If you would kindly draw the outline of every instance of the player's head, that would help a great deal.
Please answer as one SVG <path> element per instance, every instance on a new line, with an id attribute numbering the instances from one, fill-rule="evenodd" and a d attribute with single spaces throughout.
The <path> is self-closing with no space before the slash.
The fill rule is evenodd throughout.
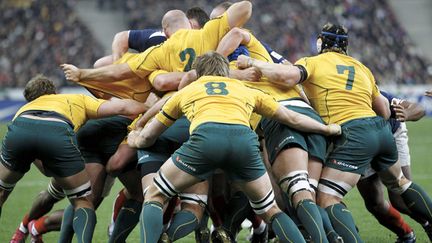
<path id="1" fill-rule="evenodd" d="M 227 1 L 226 1 L 217 5 L 212 11 L 210 15 L 210 19 L 212 19 L 221 15 L 234 3 Z"/>
<path id="2" fill-rule="evenodd" d="M 317 39 L 317 49 L 318 53 L 323 53 L 331 51 L 332 52 L 338 52 L 343 54 L 347 54 L 348 40 L 348 36 L 347 29 L 341 25 L 337 25 L 328 23 L 323 26 L 322 30 Z"/>
<path id="3" fill-rule="evenodd" d="M 210 51 L 196 58 L 193 64 L 193 68 L 196 70 L 198 78 L 202 76 L 220 76 L 227 77 L 229 74 L 229 63 L 227 58 L 220 54 L 214 51 Z"/>
<path id="4" fill-rule="evenodd" d="M 188 9 L 186 13 L 187 18 L 188 18 L 192 28 L 194 29 L 198 29 L 202 28 L 209 19 L 209 17 L 207 13 L 202 9 L 199 7 L 195 7 Z"/>
<path id="5" fill-rule="evenodd" d="M 190 29 L 191 27 L 190 23 L 184 12 L 180 10 L 170 10 L 163 16 L 162 21 L 162 27 L 164 32 L 167 37 L 168 38 L 178 30 L 181 29 Z"/>
<path id="6" fill-rule="evenodd" d="M 53 82 L 46 77 L 40 74 L 31 79 L 26 85 L 23 93 L 26 100 L 29 102 L 34 100 L 41 96 L 49 94 L 55 94 L 56 92 L 56 88 Z"/>

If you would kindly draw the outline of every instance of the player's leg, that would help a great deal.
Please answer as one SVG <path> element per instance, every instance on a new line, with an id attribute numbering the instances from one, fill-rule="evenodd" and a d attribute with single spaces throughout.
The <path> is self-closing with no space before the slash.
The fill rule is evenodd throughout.
<path id="1" fill-rule="evenodd" d="M 305 242 L 299 230 L 292 220 L 284 213 L 279 209 L 274 200 L 274 196 L 270 180 L 267 173 L 254 180 L 249 182 L 236 182 L 246 194 L 255 213 L 260 216 L 263 220 L 271 226 L 281 242 Z"/>
<path id="2" fill-rule="evenodd" d="M 115 222 L 120 211 L 124 204 L 124 203 L 127 199 L 124 192 L 125 188 L 122 188 L 118 193 L 113 203 L 112 212 L 111 221 L 108 227 L 108 237 L 111 237 Z"/>
<path id="3" fill-rule="evenodd" d="M 57 210 L 52 213 L 51 214 L 40 217 L 38 219 L 30 221 L 28 225 L 28 229 L 30 233 L 31 237 L 31 242 L 38 242 L 42 240 L 42 235 L 49 232 L 54 231 L 59 231 L 60 229 L 61 224 L 63 215 L 63 210 Z"/>
<path id="4" fill-rule="evenodd" d="M 321 174 L 323 166 L 323 161 L 316 159 L 318 158 L 310 157 L 308 165 L 309 179 L 309 183 L 312 190 L 312 196 L 316 202 L 316 195 L 318 191 L 318 184 Z M 325 209 L 317 205 L 319 211 L 323 222 L 323 227 L 327 236 L 328 242 L 334 243 L 341 242 L 342 238 L 337 234 Z"/>
<path id="5" fill-rule="evenodd" d="M 153 181 L 155 181 L 150 185 L 145 193 L 145 201 L 143 205 L 140 224 L 141 228 L 141 242 L 145 243 L 149 242 L 157 242 L 162 232 L 163 224 L 162 220 L 163 212 L 163 207 L 169 198 L 173 197 L 180 191 L 200 181 L 200 179 L 181 170 L 174 164 L 171 158 L 167 161 L 166 161 L 157 174 Z"/>
<path id="6" fill-rule="evenodd" d="M 27 226 L 30 221 L 37 220 L 41 217 L 49 212 L 52 208 L 54 204 L 64 198 L 65 196 L 60 186 L 52 178 L 49 184 L 47 190 L 40 192 L 33 202 L 32 206 L 30 210 L 23 218 L 19 226 L 12 237 L 11 242 L 17 242 L 21 241 L 21 239 L 25 238 L 28 233 L 28 228 Z M 61 216 L 57 226 L 52 225 L 57 221 L 49 221 L 53 223 L 48 227 L 56 228 L 60 229 L 61 221 Z"/>
<path id="7" fill-rule="evenodd" d="M 284 150 L 279 153 L 274 162 L 272 168 L 281 188 L 288 196 L 296 211 L 297 217 L 299 218 L 306 230 L 311 235 L 313 242 L 328 242 L 323 226 L 321 215 L 312 195 L 308 179 L 308 154 L 304 149 L 293 147 Z"/>
<path id="8" fill-rule="evenodd" d="M 96 224 L 96 216 L 92 202 L 85 196 L 89 195 L 91 192 L 90 180 L 85 169 L 73 175 L 66 177 L 56 177 L 56 179 L 64 190 L 65 193 L 68 198 L 73 206 L 74 210 L 73 216 L 73 227 L 74 231 L 77 236 L 78 242 L 83 243 L 88 242 L 92 242 L 92 238 L 94 229 Z"/>
<path id="9" fill-rule="evenodd" d="M 195 230 L 198 226 L 203 216 L 205 208 L 207 204 L 208 189 L 208 185 L 207 181 L 203 181 L 192 186 L 186 189 L 178 195 L 181 202 L 181 210 L 174 214 L 173 218 L 166 232 L 168 236 L 171 241 L 175 241 L 184 237 Z"/>
<path id="10" fill-rule="evenodd" d="M 122 183 L 125 187 L 126 200 L 121 209 L 115 223 L 113 232 L 110 238 L 109 242 L 125 242 L 126 238 L 139 222 L 140 214 L 142 208 L 143 198 L 142 188 L 138 186 L 140 181 L 140 176 L 138 171 L 134 169 L 123 173 L 118 177 Z"/>
<path id="11" fill-rule="evenodd" d="M 415 238 L 413 231 L 409 225 L 405 222 L 398 211 L 392 207 L 392 205 L 385 200 L 383 186 L 377 174 L 375 172 L 371 175 L 364 174 L 368 177 L 363 178 L 357 183 L 357 187 L 360 193 L 363 198 L 365 205 L 368 211 L 377 219 L 379 223 L 387 228 L 393 232 L 401 239 L 408 238 L 408 237 Z"/>
<path id="12" fill-rule="evenodd" d="M 339 235 L 343 238 L 344 242 L 362 242 L 362 241 L 357 231 L 351 212 L 341 202 L 343 198 L 356 184 L 361 175 L 343 171 L 329 167 L 324 167 L 318 187 L 317 204 L 326 210 L 334 228 Z"/>
<path id="13" fill-rule="evenodd" d="M 12 191 L 17 182 L 25 175 L 23 173 L 16 171 L 12 171 L 3 164 L 7 162 L 2 158 L 1 157 L 0 170 L 0 215 L 1 217 L 1 212 L 3 205 Z"/>

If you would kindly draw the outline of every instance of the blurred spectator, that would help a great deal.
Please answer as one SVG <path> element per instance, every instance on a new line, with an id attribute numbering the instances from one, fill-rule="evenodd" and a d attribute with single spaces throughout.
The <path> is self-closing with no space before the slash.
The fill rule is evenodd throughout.
<path id="1" fill-rule="evenodd" d="M 299 58 L 316 54 L 315 41 L 319 31 L 325 22 L 337 22 L 346 26 L 349 30 L 350 41 L 348 53 L 366 64 L 381 83 L 417 84 L 432 83 L 432 68 L 420 54 L 397 20 L 386 0 L 274 0 L 270 1 L 252 0 L 254 4 L 252 17 L 247 26 L 260 39 L 270 44 L 272 48 L 281 53 L 292 62 Z M 62 82 L 61 86 L 71 84 L 64 81 L 63 74 L 57 66 L 61 63 L 66 62 L 76 64 L 81 67 L 91 67 L 94 61 L 103 55 L 103 49 L 94 39 L 88 29 L 78 19 L 73 9 L 75 1 L 59 0 L 34 1 L 30 0 L 6 0 L 9 4 L 0 3 L 0 23 L 2 27 L 0 31 L 0 87 L 22 86 L 29 78 L 37 73 L 42 73 Z M 166 11 L 175 8 L 186 11 L 188 8 L 198 6 L 210 13 L 211 9 L 222 1 L 212 0 L 157 1 L 151 0 L 107 0 L 111 4 L 126 9 L 130 29 L 155 28 L 160 27 L 161 18 Z"/>
<path id="2" fill-rule="evenodd" d="M 38 73 L 43 73 L 47 76 L 52 77 L 62 83 L 58 85 L 71 85 L 65 82 L 62 72 L 58 65 L 65 62 L 73 63 L 83 67 L 91 67 L 94 61 L 103 55 L 103 49 L 94 39 L 89 31 L 78 19 L 72 7 L 75 1 L 58 0 L 28 1 L 27 5 L 23 0 L 15 2 L 18 4 L 1 4 L 0 9 L 1 13 L 0 18 L 1 27 L 0 32 L 0 86 L 17 87 L 23 87 L 26 82 L 33 76 Z"/>
<path id="3" fill-rule="evenodd" d="M 294 61 L 303 56 L 308 56 L 316 54 L 316 47 L 315 42 L 318 32 L 326 22 L 339 22 L 348 28 L 350 37 L 349 54 L 358 59 L 369 67 L 377 79 L 384 83 L 418 84 L 427 82 L 432 83 L 431 74 L 427 74 L 428 66 L 397 20 L 395 15 L 386 0 L 275 0 L 269 1 L 253 0 L 253 15 L 247 26 L 255 33 L 258 38 L 270 44 L 272 48 L 281 53 L 290 61 Z M 168 10 L 176 8 L 184 10 L 194 6 L 199 6 L 208 12 L 221 1 L 209 0 L 164 1 L 142 0 L 126 0 L 130 28 L 138 28 L 159 27 L 162 15 Z"/>

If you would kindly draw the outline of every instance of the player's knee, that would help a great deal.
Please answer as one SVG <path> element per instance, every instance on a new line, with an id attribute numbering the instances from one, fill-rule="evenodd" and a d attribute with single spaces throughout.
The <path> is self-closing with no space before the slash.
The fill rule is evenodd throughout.
<path id="1" fill-rule="evenodd" d="M 308 178 L 308 172 L 304 170 L 296 170 L 298 171 L 293 171 L 288 174 L 282 178 L 279 182 L 279 184 L 282 190 L 287 193 L 290 199 L 292 199 L 294 195 L 302 191 L 307 191 L 312 192 L 313 190 L 310 186 Z"/>
<path id="2" fill-rule="evenodd" d="M 407 190 L 408 188 L 412 183 L 412 182 L 405 177 L 402 172 L 396 177 L 391 178 L 381 177 L 381 179 L 383 183 L 387 188 L 390 191 L 400 195 L 401 194 Z"/>
<path id="3" fill-rule="evenodd" d="M 150 186 L 145 194 L 145 200 L 148 201 L 148 200 L 153 201 L 159 199 L 159 201 L 163 202 L 177 195 L 179 192 L 165 176 L 161 171 L 159 171 L 153 180 L 153 183 L 154 187 Z"/>
<path id="4" fill-rule="evenodd" d="M 90 195 L 91 193 L 91 186 L 90 181 L 89 181 L 77 187 L 76 188 L 64 190 L 65 195 L 71 200 L 76 199 L 83 199 Z"/>
<path id="5" fill-rule="evenodd" d="M 267 223 L 271 217 L 276 211 L 280 210 L 277 206 L 275 202 L 275 198 L 273 190 L 270 190 L 264 197 L 259 200 L 255 201 L 249 200 L 250 204 L 255 214 L 262 216 L 263 220 L 264 219 Z"/>
<path id="6" fill-rule="evenodd" d="M 322 207 L 327 207 L 327 206 L 341 202 L 343 198 L 352 188 L 352 186 L 347 183 L 333 179 L 321 178 L 319 182 L 318 189 L 317 203 Z"/>
<path id="7" fill-rule="evenodd" d="M 39 195 L 39 199 L 40 198 L 46 202 L 52 202 L 54 203 L 61 200 L 66 197 L 66 196 L 62 189 L 57 187 L 50 181 L 50 182 L 46 191 L 42 191 Z"/>
<path id="8" fill-rule="evenodd" d="M 207 204 L 208 196 L 204 194 L 186 193 L 180 193 L 179 196 L 181 202 L 182 208 L 193 212 L 197 217 L 199 219 L 201 218 L 205 208 L 206 208 Z"/>

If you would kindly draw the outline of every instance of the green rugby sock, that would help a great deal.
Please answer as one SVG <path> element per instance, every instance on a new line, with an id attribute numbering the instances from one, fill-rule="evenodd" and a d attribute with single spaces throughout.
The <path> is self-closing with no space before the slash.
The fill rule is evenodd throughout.
<path id="1" fill-rule="evenodd" d="M 270 223 L 273 231 L 279 239 L 279 242 L 286 242 L 305 243 L 305 241 L 301 233 L 295 224 L 285 213 L 281 212 L 279 212 L 273 216 Z"/>
<path id="2" fill-rule="evenodd" d="M 114 243 L 126 242 L 126 239 L 133 229 L 138 224 L 142 207 L 142 203 L 132 199 L 127 199 L 123 206 L 120 210 L 117 218 L 115 222 L 114 229 L 108 243 Z"/>
<path id="3" fill-rule="evenodd" d="M 311 236 L 313 242 L 324 243 L 328 243 L 328 242 L 323 226 L 323 222 L 319 211 L 316 204 L 310 199 L 306 199 L 299 202 L 296 209 L 297 215 L 306 230 Z"/>
<path id="4" fill-rule="evenodd" d="M 59 239 L 58 242 L 61 243 L 67 243 L 72 241 L 74 235 L 73 224 L 74 209 L 72 205 L 70 203 L 70 205 L 66 207 L 63 213 L 62 222 L 61 226 Z"/>
<path id="5" fill-rule="evenodd" d="M 159 238 L 162 233 L 163 225 L 163 205 L 158 202 L 145 202 L 143 205 L 140 219 L 140 223 L 141 243 L 153 243 L 158 242 Z"/>
<path id="6" fill-rule="evenodd" d="M 223 218 L 223 228 L 229 232 L 231 237 L 235 237 L 235 236 L 238 231 L 240 227 L 242 222 L 246 219 L 252 209 L 249 203 L 247 196 L 241 191 L 237 191 L 230 199 L 226 207 L 226 212 Z"/>
<path id="7" fill-rule="evenodd" d="M 356 229 L 355 223 L 349 210 L 342 204 L 338 203 L 330 206 L 325 209 L 326 210 L 331 221 L 337 233 L 343 238 L 344 242 L 357 243 L 363 242 L 360 237 Z"/>
<path id="8" fill-rule="evenodd" d="M 167 231 L 167 233 L 169 237 L 172 241 L 175 241 L 184 237 L 195 230 L 199 224 L 198 221 L 197 217 L 191 212 L 186 210 L 182 210 L 175 214 Z"/>
<path id="9" fill-rule="evenodd" d="M 419 214 L 423 216 L 427 221 L 432 222 L 432 202 L 430 198 L 424 190 L 418 185 L 413 182 L 412 183 L 407 189 L 404 193 L 400 194 L 406 204 L 410 210 L 417 214 Z"/>
<path id="10" fill-rule="evenodd" d="M 94 210 L 89 208 L 79 208 L 75 210 L 73 222 L 73 228 L 76 234 L 78 243 L 91 243 L 96 223 L 96 215 Z"/>
<path id="11" fill-rule="evenodd" d="M 334 229 L 329 217 L 326 211 L 322 208 L 318 206 L 317 206 L 322 218 L 323 224 L 324 229 L 327 236 L 327 239 L 331 242 L 332 242 L 338 238 L 339 236 Z"/>

